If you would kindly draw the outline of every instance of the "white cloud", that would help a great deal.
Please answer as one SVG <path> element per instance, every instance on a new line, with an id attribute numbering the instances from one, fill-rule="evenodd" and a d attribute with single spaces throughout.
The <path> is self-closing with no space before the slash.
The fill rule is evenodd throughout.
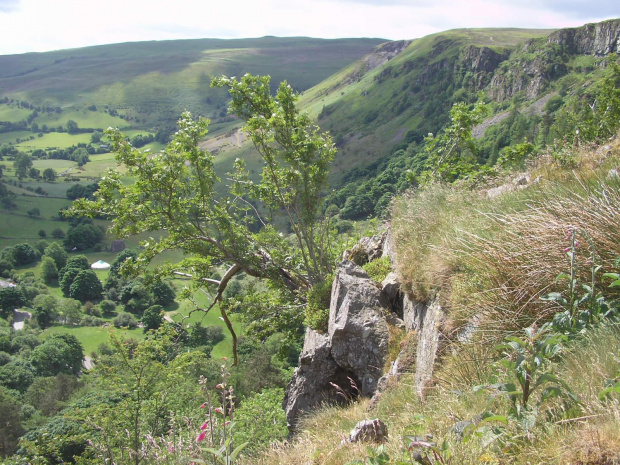
<path id="1" fill-rule="evenodd" d="M 135 0 L 108 0 L 101 2 L 78 0 L 0 0 L 0 54 L 40 51 L 128 41 L 192 38 L 234 38 L 270 35 L 282 36 L 343 37 L 380 37 L 388 39 L 410 39 L 447 29 L 467 27 L 511 27 L 554 28 L 575 26 L 616 16 L 616 3 L 609 1 L 583 2 L 576 0 L 524 0 L 517 2 L 498 0 L 470 0 L 466 2 L 454 0 L 242 0 L 215 1 L 177 0 L 173 1 Z"/>

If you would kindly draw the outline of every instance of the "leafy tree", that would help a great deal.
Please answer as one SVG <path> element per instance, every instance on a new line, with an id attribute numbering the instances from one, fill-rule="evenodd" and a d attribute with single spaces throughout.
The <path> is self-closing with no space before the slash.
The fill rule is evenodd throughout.
<path id="1" fill-rule="evenodd" d="M 27 211 L 28 216 L 33 217 L 40 217 L 41 213 L 40 214 L 40 209 L 36 207 L 34 207 Z"/>
<path id="2" fill-rule="evenodd" d="M 51 325 L 55 321 L 58 316 L 58 301 L 54 296 L 42 294 L 35 297 L 33 303 L 33 315 L 41 328 L 45 328 Z"/>
<path id="3" fill-rule="evenodd" d="M 19 359 L 18 359 L 8 363 L 0 368 L 0 385 L 17 391 L 21 393 L 25 392 L 35 379 L 35 375 L 33 367 L 29 362 Z"/>
<path id="4" fill-rule="evenodd" d="M 45 239 L 47 236 L 46 230 L 42 229 L 38 232 L 39 237 L 42 237 L 40 238 Z M 42 250 L 41 253 L 43 253 Z"/>
<path id="5" fill-rule="evenodd" d="M 42 174 L 43 180 L 47 181 L 48 182 L 52 182 L 56 181 L 57 177 L 57 175 L 56 171 L 52 168 L 47 168 L 43 170 Z"/>
<path id="6" fill-rule="evenodd" d="M 99 279 L 93 270 L 82 270 L 77 275 L 70 286 L 69 292 L 69 296 L 74 299 L 84 302 L 88 300 L 97 301 L 101 299 L 103 292 L 103 287 Z"/>
<path id="7" fill-rule="evenodd" d="M 175 138 L 160 155 L 153 157 L 132 147 L 120 132 L 113 130 L 107 132 L 113 144 L 117 162 L 125 165 L 136 183 L 123 185 L 120 172 L 111 170 L 102 181 L 95 201 L 78 200 L 71 211 L 75 214 L 108 215 L 114 219 L 112 230 L 118 238 L 144 231 L 167 231 L 168 235 L 146 242 L 137 262 L 133 263 L 133 271 L 146 267 L 153 257 L 171 247 L 183 250 L 190 257 L 159 269 L 158 274 L 180 274 L 193 277 L 194 287 L 201 288 L 208 282 L 217 286 L 213 300 L 207 311 L 221 301 L 224 290 L 234 275 L 242 273 L 269 280 L 293 301 L 312 285 L 323 280 L 330 271 L 335 260 L 328 223 L 321 221 L 321 201 L 335 149 L 329 137 L 320 134 L 307 115 L 300 113 L 295 106 L 297 96 L 288 84 L 282 82 L 275 96 L 271 96 L 269 78 L 246 75 L 239 81 L 223 77 L 214 81 L 215 87 L 227 87 L 232 97 L 230 111 L 246 122 L 245 129 L 265 163 L 260 183 L 251 182 L 242 160 L 236 161 L 230 189 L 226 194 L 216 196 L 220 182 L 214 171 L 212 155 L 199 148 L 198 144 L 207 132 L 208 120 L 196 120 L 187 112 L 182 115 Z M 293 232 L 294 246 L 263 219 L 247 198 L 260 200 L 270 212 L 284 214 Z M 228 268 L 221 280 L 211 279 L 213 260 L 227 264 Z M 236 337 L 224 305 L 219 305 L 223 317 L 236 345 Z M 262 222 L 263 228 L 256 233 L 256 221 Z"/>
<path id="8" fill-rule="evenodd" d="M 75 249 L 80 251 L 85 250 L 94 246 L 102 240 L 104 236 L 104 231 L 99 227 L 91 223 L 81 223 L 68 230 L 63 242 L 64 245 L 67 250 L 71 250 Z"/>
<path id="9" fill-rule="evenodd" d="M 78 125 L 76 121 L 69 119 L 66 124 L 67 132 L 70 134 L 74 134 L 78 132 Z"/>
<path id="10" fill-rule="evenodd" d="M 52 259 L 54 262 L 58 270 L 60 270 L 66 266 L 67 262 L 68 256 L 65 250 L 56 242 L 52 242 L 49 246 L 44 249 L 44 255 Z M 52 232 L 53 237 L 55 232 Z"/>
<path id="11" fill-rule="evenodd" d="M 13 269 L 14 269 L 14 264 L 10 261 L 4 259 L 0 259 L 0 276 L 7 276 L 9 271 Z"/>
<path id="12" fill-rule="evenodd" d="M 45 251 L 49 244 L 45 239 L 42 239 L 38 241 L 37 242 L 34 247 L 36 247 L 35 248 L 39 254 L 39 255 L 43 255 Z"/>
<path id="13" fill-rule="evenodd" d="M 54 376 L 60 373 L 77 374 L 81 371 L 84 355 L 82 346 L 75 336 L 68 334 L 54 334 L 43 343 L 32 351 L 31 362 L 40 376 Z"/>
<path id="14" fill-rule="evenodd" d="M 164 308 L 160 305 L 153 305 L 145 310 L 143 315 L 141 321 L 144 325 L 144 332 L 148 332 L 149 330 L 158 329 L 164 322 Z"/>
<path id="15" fill-rule="evenodd" d="M 464 102 L 455 103 L 450 111 L 451 123 L 436 137 L 430 133 L 425 139 L 425 151 L 427 155 L 427 168 L 426 177 L 433 181 L 451 182 L 473 171 L 476 163 L 475 155 L 477 151 L 472 133 L 473 127 L 481 121 L 487 111 L 487 107 L 483 102 L 479 101 L 471 108 Z"/>
<path id="16" fill-rule="evenodd" d="M 154 304 L 160 305 L 164 307 L 173 303 L 176 297 L 176 293 L 174 289 L 168 282 L 162 281 L 154 281 L 148 288 L 153 297 Z"/>
<path id="17" fill-rule="evenodd" d="M 139 280 L 135 280 L 128 283 L 122 287 L 120 294 L 120 300 L 125 306 L 125 310 L 135 314 L 140 314 L 146 310 L 152 303 L 152 298 L 146 286 Z"/>
<path id="18" fill-rule="evenodd" d="M 100 131 L 95 130 L 91 135 L 91 143 L 95 144 L 100 143 L 103 133 Z"/>
<path id="19" fill-rule="evenodd" d="M 71 155 L 70 159 L 76 162 L 77 162 L 78 166 L 82 166 L 86 164 L 90 160 L 88 151 L 85 148 L 81 147 L 77 149 L 71 154 Z"/>
<path id="20" fill-rule="evenodd" d="M 61 239 L 65 237 L 65 232 L 60 228 L 55 228 L 52 232 L 52 237 L 57 239 Z"/>
<path id="21" fill-rule="evenodd" d="M 30 244 L 24 243 L 22 244 L 14 245 L 12 254 L 14 259 L 17 266 L 26 265 L 34 262 L 38 260 L 38 255 L 34 248 Z"/>
<path id="22" fill-rule="evenodd" d="M 58 307 L 59 314 L 62 316 L 66 324 L 75 324 L 79 323 L 83 315 L 81 308 L 81 303 L 77 300 L 71 298 L 67 299 L 62 299 Z"/>
<path id="23" fill-rule="evenodd" d="M 58 278 L 58 270 L 55 261 L 51 257 L 47 256 L 43 256 L 40 269 L 41 277 L 46 283 L 50 283 L 54 281 Z"/>
<path id="24" fill-rule="evenodd" d="M 19 152 L 15 157 L 13 164 L 14 166 L 15 172 L 17 176 L 20 180 L 26 177 L 29 171 L 33 164 L 32 159 L 27 153 Z"/>
<path id="25" fill-rule="evenodd" d="M 118 328 L 126 327 L 132 329 L 137 327 L 138 323 L 135 318 L 131 313 L 127 313 L 123 312 L 118 314 L 113 321 L 113 325 Z"/>
<path id="26" fill-rule="evenodd" d="M 22 307 L 27 301 L 25 296 L 20 288 L 16 287 L 8 287 L 6 288 L 0 288 L 0 316 L 7 317 L 14 309 L 18 309 Z"/>
<path id="27" fill-rule="evenodd" d="M 71 286 L 78 275 L 83 269 L 72 266 L 67 265 L 60 271 L 59 276 L 59 284 L 64 296 L 69 297 L 70 295 Z"/>

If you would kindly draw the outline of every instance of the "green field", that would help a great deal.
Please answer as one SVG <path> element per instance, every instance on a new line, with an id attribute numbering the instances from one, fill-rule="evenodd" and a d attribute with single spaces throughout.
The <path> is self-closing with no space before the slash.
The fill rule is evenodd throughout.
<path id="1" fill-rule="evenodd" d="M 84 354 L 88 356 L 94 351 L 97 351 L 98 346 L 102 343 L 110 344 L 110 332 L 112 331 L 117 335 L 123 338 L 130 338 L 142 340 L 146 337 L 141 328 L 131 329 L 117 329 L 112 326 L 102 327 L 72 327 L 65 325 L 61 326 L 53 326 L 45 330 L 44 337 L 47 335 L 68 333 L 74 335 L 80 342 L 84 348 Z"/>
<path id="2" fill-rule="evenodd" d="M 51 218 L 56 217 L 59 209 L 68 206 L 71 202 L 67 199 L 62 199 L 38 197 L 28 197 L 22 196 L 15 199 L 19 209 L 10 212 L 0 211 L 0 248 L 17 243 L 26 242 L 34 243 L 40 239 L 38 235 L 39 230 L 45 230 L 49 237 L 53 229 L 59 228 L 66 231 L 69 223 L 51 220 Z M 37 218 L 33 218 L 25 214 L 28 210 L 35 207 L 40 209 L 41 217 Z"/>
<path id="3" fill-rule="evenodd" d="M 39 124 L 39 128 L 43 123 L 50 127 L 54 127 L 61 126 L 66 127 L 67 120 L 73 120 L 77 122 L 79 128 L 95 128 L 106 129 L 110 127 L 126 128 L 131 124 L 117 116 L 111 116 L 105 112 L 85 110 L 76 110 L 64 111 L 60 114 L 56 113 L 43 114 L 35 119 L 35 122 Z"/>
<path id="4" fill-rule="evenodd" d="M 70 134 L 63 132 L 62 133 L 56 132 L 45 133 L 42 137 L 37 137 L 33 140 L 28 140 L 15 145 L 22 151 L 30 151 L 38 149 L 65 148 L 82 143 L 90 144 L 91 135 L 86 133 L 84 134 Z"/>
<path id="5" fill-rule="evenodd" d="M 36 134 L 34 134 L 30 131 L 14 131 L 10 132 L 0 133 L 0 145 L 5 144 L 16 144 L 17 139 L 26 139 L 32 136 L 36 137 Z"/>

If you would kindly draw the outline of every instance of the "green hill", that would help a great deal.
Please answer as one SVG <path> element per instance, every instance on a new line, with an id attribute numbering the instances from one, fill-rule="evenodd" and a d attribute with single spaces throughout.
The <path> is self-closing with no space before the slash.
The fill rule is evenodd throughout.
<path id="1" fill-rule="evenodd" d="M 94 105 L 102 109 L 123 111 L 132 122 L 142 127 L 174 123 L 184 109 L 213 118 L 226 115 L 225 94 L 209 88 L 211 75 L 239 75 L 248 72 L 255 74 L 272 74 L 275 83 L 287 79 L 297 90 L 306 90 L 367 53 L 384 39 L 342 39 L 328 40 L 299 37 L 293 38 L 263 37 L 264 38 L 227 40 L 211 39 L 160 41 L 116 44 L 42 53 L 0 56 L 0 96 L 23 100 L 33 105 L 80 109 L 85 106 Z"/>

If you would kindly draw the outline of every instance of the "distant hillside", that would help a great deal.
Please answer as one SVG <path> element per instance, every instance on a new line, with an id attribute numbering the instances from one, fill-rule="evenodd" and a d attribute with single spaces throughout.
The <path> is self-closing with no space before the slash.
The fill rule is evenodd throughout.
<path id="1" fill-rule="evenodd" d="M 23 100 L 38 106 L 45 104 L 64 108 L 95 105 L 100 108 L 124 110 L 131 122 L 144 128 L 174 123 L 184 108 L 215 119 L 224 117 L 226 112 L 225 94 L 209 88 L 210 76 L 223 74 L 238 75 L 248 72 L 255 74 L 271 74 L 274 84 L 286 79 L 299 91 L 306 90 L 371 51 L 382 39 L 347 39 L 327 40 L 298 37 L 294 38 L 263 37 L 255 39 L 222 40 L 210 39 L 142 42 L 117 44 L 41 53 L 0 56 L 0 96 Z"/>

